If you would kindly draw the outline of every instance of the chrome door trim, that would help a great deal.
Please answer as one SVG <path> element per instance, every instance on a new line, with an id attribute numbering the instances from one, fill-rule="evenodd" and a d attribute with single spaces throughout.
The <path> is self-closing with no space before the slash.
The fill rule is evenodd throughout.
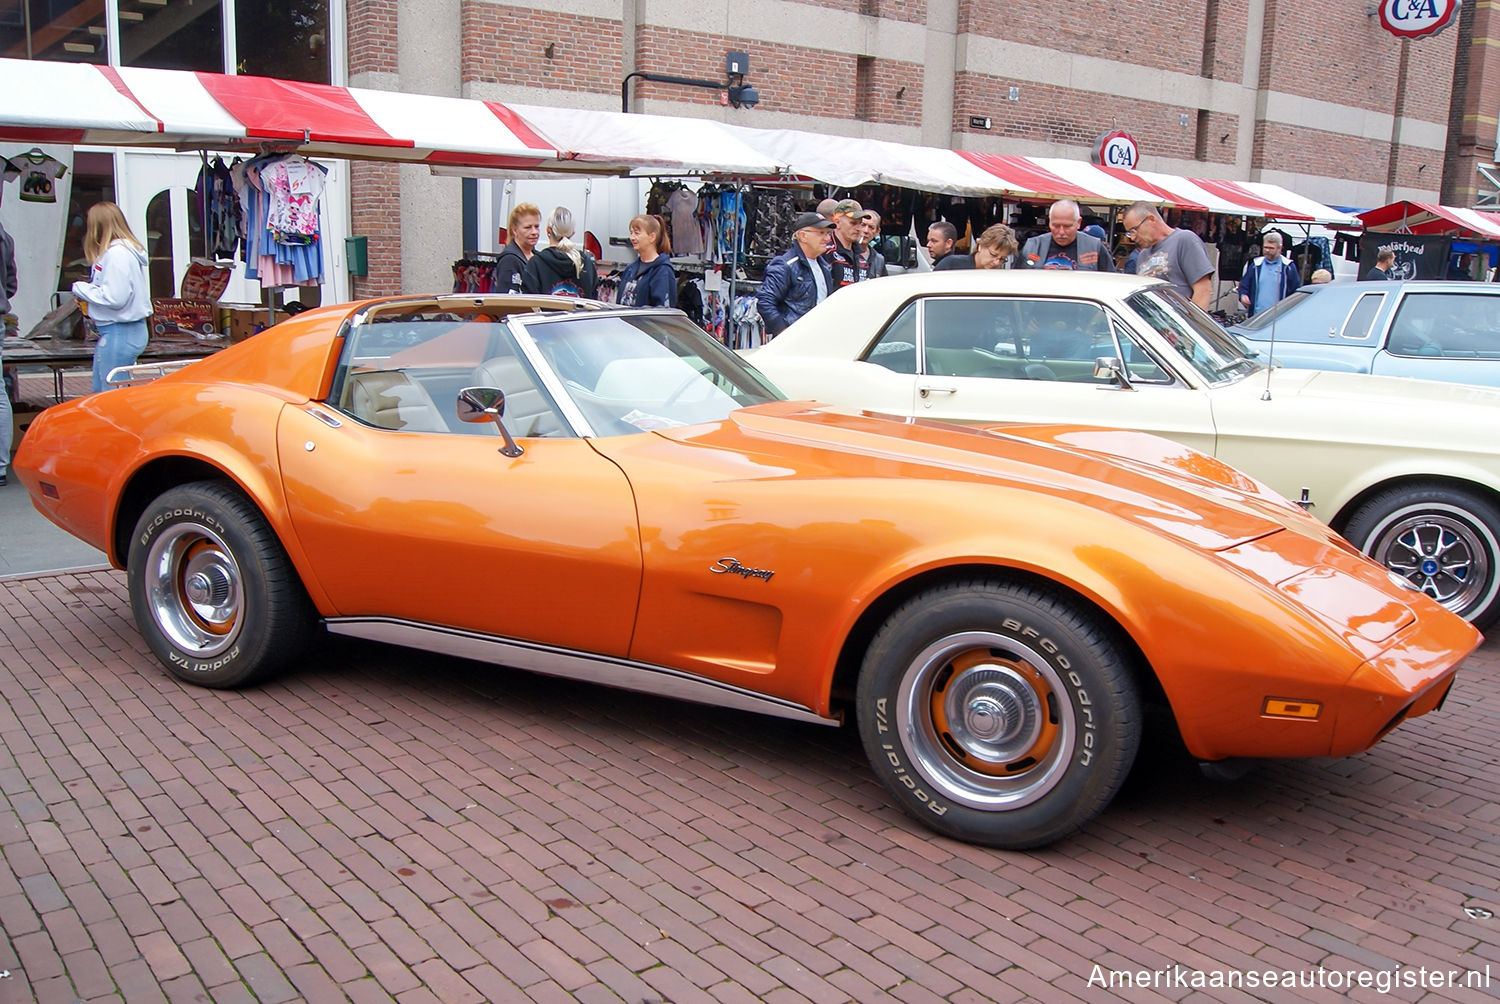
<path id="1" fill-rule="evenodd" d="M 342 617 L 326 619 L 327 629 L 333 633 L 491 663 L 543 674 L 715 706 L 756 712 L 799 721 L 830 725 L 843 724 L 838 719 L 824 717 L 801 705 L 662 666 L 463 630 L 386 617 Z"/>

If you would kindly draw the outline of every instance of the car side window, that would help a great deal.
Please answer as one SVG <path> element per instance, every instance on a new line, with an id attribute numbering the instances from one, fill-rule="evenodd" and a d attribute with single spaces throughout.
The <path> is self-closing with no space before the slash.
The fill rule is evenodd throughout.
<path id="1" fill-rule="evenodd" d="M 1486 294 L 1425 292 L 1409 294 L 1403 299 L 1392 322 L 1387 348 L 1394 355 L 1421 356 L 1438 356 L 1454 358 L 1500 358 L 1500 324 L 1496 323 L 1497 300 Z"/>
<path id="2" fill-rule="evenodd" d="M 918 302 L 908 304 L 892 319 L 863 356 L 863 361 L 878 365 L 897 373 L 916 374 L 916 355 Z"/>
<path id="3" fill-rule="evenodd" d="M 370 322 L 355 327 L 347 339 L 336 374 L 330 403 L 340 411 L 366 425 L 391 431 L 498 436 L 494 423 L 464 423 L 456 417 L 459 390 L 473 386 L 497 387 L 505 393 L 504 419 L 511 434 L 519 438 L 572 435 L 518 351 L 508 325 L 487 318 L 455 316 L 443 311 L 408 315 L 378 315 Z"/>
<path id="4" fill-rule="evenodd" d="M 1363 341 L 1369 338 L 1373 324 L 1384 300 L 1385 293 L 1368 293 L 1360 296 L 1350 311 L 1340 332 L 1341 337 L 1345 339 Z"/>

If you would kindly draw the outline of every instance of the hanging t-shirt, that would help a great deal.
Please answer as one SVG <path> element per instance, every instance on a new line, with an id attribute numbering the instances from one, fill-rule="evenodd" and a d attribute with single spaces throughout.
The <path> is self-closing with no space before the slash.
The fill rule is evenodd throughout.
<path id="1" fill-rule="evenodd" d="M 0 201 L 3 201 L 4 185 L 21 176 L 22 172 L 21 168 L 9 158 L 0 158 Z"/>
<path id="2" fill-rule="evenodd" d="M 699 201 L 698 195 L 684 188 L 678 188 L 664 202 L 670 214 L 672 255 L 702 255 L 704 248 L 702 233 L 697 216 Z"/>
<path id="3" fill-rule="evenodd" d="M 22 201 L 41 203 L 55 203 L 57 199 L 54 181 L 66 173 L 67 167 L 62 162 L 38 149 L 12 157 L 11 163 L 20 169 L 22 175 L 20 197 Z"/>
<path id="4" fill-rule="evenodd" d="M 293 155 L 261 168 L 261 182 L 271 201 L 266 225 L 281 243 L 305 243 L 319 236 L 319 223 L 317 207 L 326 179 L 321 168 L 299 156 Z"/>

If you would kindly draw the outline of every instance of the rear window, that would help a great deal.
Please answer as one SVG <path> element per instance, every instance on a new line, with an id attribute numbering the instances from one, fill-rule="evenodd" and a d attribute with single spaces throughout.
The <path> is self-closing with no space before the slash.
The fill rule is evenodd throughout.
<path id="1" fill-rule="evenodd" d="M 1360 296 L 1350 313 L 1340 333 L 1344 339 L 1365 341 L 1370 337 L 1372 326 L 1384 300 L 1384 293 L 1368 293 Z"/>

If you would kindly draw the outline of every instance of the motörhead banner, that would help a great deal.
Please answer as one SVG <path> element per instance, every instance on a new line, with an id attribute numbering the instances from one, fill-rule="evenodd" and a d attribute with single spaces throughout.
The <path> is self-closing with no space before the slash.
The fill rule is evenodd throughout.
<path id="1" fill-rule="evenodd" d="M 1389 247 L 1396 255 L 1389 274 L 1389 279 L 1443 279 L 1446 274 L 1452 237 L 1439 235 L 1421 235 L 1367 232 L 1360 237 L 1360 275 L 1364 276 L 1375 264 L 1379 250 Z"/>

